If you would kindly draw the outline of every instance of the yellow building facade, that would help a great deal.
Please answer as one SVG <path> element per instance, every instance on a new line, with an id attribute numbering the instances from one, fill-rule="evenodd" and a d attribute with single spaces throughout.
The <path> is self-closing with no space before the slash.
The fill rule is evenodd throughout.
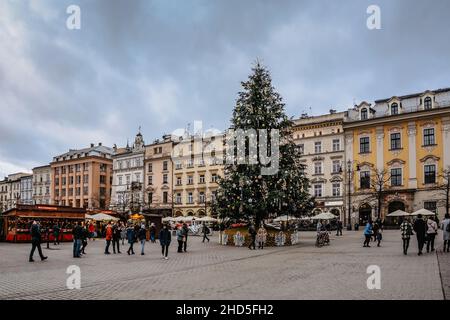
<path id="1" fill-rule="evenodd" d="M 444 169 L 450 168 L 450 88 L 425 92 L 375 101 L 374 105 L 364 102 L 349 110 L 344 124 L 346 160 L 351 169 L 346 175 L 346 180 L 350 179 L 351 188 L 346 190 L 347 199 L 346 206 L 350 211 L 352 222 L 363 224 L 370 218 L 375 219 L 378 214 L 378 198 L 374 193 L 382 184 L 381 218 L 398 209 L 411 212 L 424 208 L 436 213 L 441 217 L 445 214 L 444 198 L 437 188 L 443 182 L 440 175 Z M 384 182 L 376 184 L 376 180 Z"/>

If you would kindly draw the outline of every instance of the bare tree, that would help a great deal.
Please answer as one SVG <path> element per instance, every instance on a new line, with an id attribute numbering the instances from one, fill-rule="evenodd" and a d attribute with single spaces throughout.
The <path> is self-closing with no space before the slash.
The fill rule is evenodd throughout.
<path id="1" fill-rule="evenodd" d="M 362 180 L 361 183 L 365 184 L 369 187 L 363 192 L 367 193 L 367 197 L 363 199 L 363 201 L 372 202 L 376 201 L 377 205 L 377 217 L 380 218 L 381 216 L 381 209 L 384 196 L 386 192 L 388 183 L 391 179 L 391 175 L 389 173 L 386 169 L 381 170 L 377 169 L 373 169 L 370 173 L 370 177 L 361 179 L 367 179 L 366 181 Z"/>
<path id="2" fill-rule="evenodd" d="M 445 198 L 441 200 L 445 203 L 446 213 L 446 214 L 450 214 L 450 166 L 446 169 L 442 170 L 442 171 L 439 175 L 440 180 L 443 181 L 439 184 L 438 188 L 440 191 L 439 193 Z"/>

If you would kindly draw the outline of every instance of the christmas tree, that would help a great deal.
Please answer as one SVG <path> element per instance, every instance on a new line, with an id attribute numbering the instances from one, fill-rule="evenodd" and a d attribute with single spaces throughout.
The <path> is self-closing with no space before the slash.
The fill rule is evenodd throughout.
<path id="1" fill-rule="evenodd" d="M 292 140 L 292 133 L 293 123 L 285 113 L 282 98 L 272 85 L 270 72 L 257 61 L 247 81 L 242 82 L 243 89 L 238 95 L 231 122 L 231 129 L 235 130 L 240 129 L 252 132 L 245 140 L 244 146 L 247 163 L 242 164 L 242 160 L 239 156 L 239 144 L 233 144 L 231 153 L 237 158 L 225 165 L 224 176 L 219 181 L 219 187 L 214 207 L 220 218 L 224 219 L 252 221 L 258 226 L 263 219 L 284 215 L 299 216 L 308 212 L 312 208 L 314 201 L 309 194 L 309 182 L 304 173 L 304 166 L 300 161 L 301 154 L 299 149 Z M 278 170 L 271 174 L 262 174 L 262 169 L 267 166 L 261 159 L 264 153 L 278 158 Z M 267 131 L 267 147 L 262 149 L 259 143 L 262 137 L 253 130 L 263 129 Z M 257 148 L 256 156 L 256 164 L 248 164 L 254 159 L 250 159 L 250 147 Z M 278 132 L 279 141 L 274 141 L 273 132 Z M 271 145 L 277 145 L 278 149 L 274 154 Z"/>

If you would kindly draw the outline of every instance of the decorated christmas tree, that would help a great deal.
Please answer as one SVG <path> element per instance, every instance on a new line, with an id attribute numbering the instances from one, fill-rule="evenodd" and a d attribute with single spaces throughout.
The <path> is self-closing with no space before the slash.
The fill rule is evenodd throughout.
<path id="1" fill-rule="evenodd" d="M 315 202 L 308 193 L 309 182 L 304 173 L 304 166 L 300 161 L 301 154 L 299 149 L 292 140 L 292 134 L 293 122 L 285 115 L 283 99 L 274 89 L 269 71 L 257 61 L 247 81 L 242 82 L 243 89 L 238 95 L 231 122 L 231 129 L 235 132 L 240 129 L 249 134 L 245 137 L 244 144 L 235 143 L 228 146 L 227 154 L 235 156 L 232 160 L 228 157 L 223 176 L 219 181 L 219 187 L 214 207 L 220 218 L 230 218 L 234 220 L 253 221 L 258 226 L 263 219 L 284 215 L 300 216 L 309 212 Z M 268 174 L 263 171 L 270 165 L 263 161 L 266 154 L 277 164 L 277 168 Z M 258 129 L 262 129 L 267 132 L 267 143 L 263 138 Z M 242 154 L 240 148 L 245 148 L 246 163 L 242 163 Z M 256 155 L 251 156 L 250 148 L 256 148 Z"/>

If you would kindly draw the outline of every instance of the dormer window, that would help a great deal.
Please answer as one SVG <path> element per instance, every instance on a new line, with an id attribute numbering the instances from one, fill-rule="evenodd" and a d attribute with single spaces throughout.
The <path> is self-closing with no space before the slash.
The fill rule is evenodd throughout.
<path id="1" fill-rule="evenodd" d="M 397 103 L 393 103 L 391 106 L 391 115 L 397 115 L 399 112 L 399 108 Z"/>
<path id="2" fill-rule="evenodd" d="M 364 120 L 368 119 L 368 110 L 366 108 L 362 108 L 364 109 L 361 109 L 361 120 Z"/>
<path id="3" fill-rule="evenodd" d="M 432 99 L 430 97 L 426 97 L 424 100 L 424 110 L 428 110 L 432 109 Z"/>

